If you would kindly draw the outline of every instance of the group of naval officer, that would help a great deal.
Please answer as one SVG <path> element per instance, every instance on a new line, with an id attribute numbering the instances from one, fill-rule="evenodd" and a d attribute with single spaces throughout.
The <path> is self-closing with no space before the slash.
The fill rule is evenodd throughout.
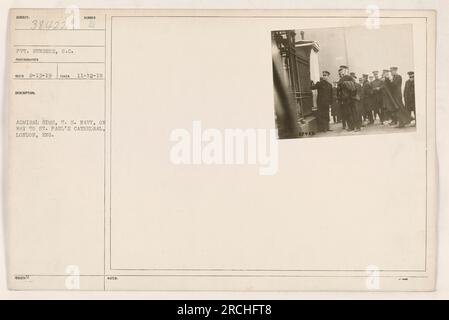
<path id="1" fill-rule="evenodd" d="M 364 127 L 374 124 L 377 119 L 381 125 L 390 126 L 400 128 L 407 127 L 415 124 L 415 100 L 414 71 L 408 72 L 409 79 L 405 83 L 404 92 L 402 92 L 402 78 L 397 67 L 385 68 L 380 76 L 378 71 L 373 71 L 372 75 L 364 74 L 358 79 L 355 73 L 349 71 L 349 66 L 341 65 L 338 71 L 339 80 L 332 85 L 329 79 L 331 72 L 323 71 L 319 82 L 311 84 L 311 89 L 317 91 L 317 108 L 316 115 L 319 132 L 330 131 L 329 125 L 330 121 L 330 110 L 334 123 L 342 123 L 342 128 L 348 131 L 358 132 Z"/>

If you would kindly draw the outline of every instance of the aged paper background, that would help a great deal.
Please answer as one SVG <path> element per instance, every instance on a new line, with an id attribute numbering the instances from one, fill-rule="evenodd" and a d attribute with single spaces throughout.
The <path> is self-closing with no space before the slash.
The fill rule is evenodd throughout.
<path id="1" fill-rule="evenodd" d="M 372 144 L 378 143 L 383 154 L 392 154 L 391 146 L 401 146 L 402 150 L 407 150 L 412 153 L 400 158 L 402 155 L 392 158 L 400 164 L 405 160 L 419 168 L 425 160 L 418 156 L 418 151 L 425 143 L 425 131 L 418 126 L 417 134 L 384 135 L 380 137 L 378 136 L 347 137 L 348 138 L 280 142 L 281 165 L 278 177 L 260 177 L 255 174 L 255 168 L 240 168 L 238 173 L 240 176 L 257 182 L 250 186 L 244 184 L 235 186 L 232 181 L 229 169 L 217 168 L 220 171 L 221 183 L 214 182 L 219 194 L 233 190 L 236 194 L 232 196 L 237 197 L 244 192 L 246 197 L 244 199 L 250 209 L 253 209 L 252 203 L 261 201 L 256 192 L 259 187 L 261 192 L 267 192 L 261 211 L 246 210 L 250 214 L 244 218 L 248 219 L 248 222 L 257 221 L 258 229 L 250 231 L 253 232 L 260 232 L 260 235 L 272 236 L 272 228 L 285 228 L 287 224 L 291 233 L 282 234 L 275 242 L 260 243 L 260 241 L 254 241 L 252 249 L 246 252 L 239 250 L 239 243 L 246 238 L 247 230 L 239 230 L 234 221 L 241 221 L 241 215 L 237 215 L 235 204 L 218 199 L 217 209 L 224 212 L 216 211 L 217 216 L 212 217 L 200 215 L 198 219 L 213 219 L 213 225 L 216 219 L 221 219 L 219 224 L 222 226 L 229 224 L 229 228 L 218 228 L 204 231 L 198 235 L 204 239 L 199 239 L 202 244 L 206 240 L 210 247 L 216 247 L 216 242 L 227 234 L 220 234 L 221 231 L 231 230 L 235 240 L 235 250 L 225 252 L 227 255 L 218 254 L 213 260 L 217 266 L 225 266 L 231 269 L 242 265 L 251 269 L 256 269 L 261 265 L 269 268 L 294 268 L 300 266 L 300 268 L 319 266 L 318 268 L 326 268 L 326 256 L 334 255 L 336 259 L 338 268 L 355 268 L 363 271 L 369 259 L 362 259 L 354 264 L 351 259 L 343 259 L 355 250 L 363 256 L 372 257 L 374 253 L 377 262 L 382 267 L 400 270 L 408 266 L 414 270 L 420 270 L 423 266 L 422 258 L 420 261 L 419 250 L 407 253 L 398 248 L 386 248 L 392 251 L 379 252 L 384 250 L 375 248 L 385 248 L 385 243 L 389 242 L 388 234 L 397 234 L 398 230 L 404 230 L 404 220 L 409 226 L 410 234 L 403 234 L 404 239 L 416 239 L 416 247 L 422 245 L 422 224 L 419 223 L 419 213 L 425 205 L 420 197 L 396 202 L 392 208 L 364 208 L 364 210 L 353 211 L 354 214 L 342 217 L 337 215 L 329 208 L 330 203 L 339 203 L 342 199 L 337 196 L 327 203 L 320 202 L 313 189 L 313 184 L 298 186 L 299 200 L 304 205 L 303 209 L 306 212 L 315 210 L 324 213 L 324 217 L 308 215 L 306 219 L 311 223 L 305 226 L 302 223 L 286 223 L 285 219 L 293 219 L 289 213 L 280 212 L 281 217 L 274 217 L 271 215 L 274 210 L 278 208 L 274 202 L 270 205 L 270 198 L 279 187 L 276 188 L 277 182 L 280 186 L 284 181 L 282 179 L 298 180 L 298 181 L 312 181 L 316 179 L 316 172 L 297 171 L 298 176 L 292 176 L 294 169 L 299 167 L 322 167 L 310 155 L 321 153 L 326 150 L 330 155 L 339 154 L 342 163 L 353 161 L 352 157 L 345 158 L 345 155 L 351 155 L 351 150 L 359 149 L 368 141 Z M 157 27 L 163 25 L 164 21 L 156 23 L 154 21 L 148 22 L 147 19 L 133 18 L 131 21 L 121 22 L 120 18 L 112 23 L 117 24 L 117 29 L 114 28 L 114 39 L 118 39 L 117 48 L 114 47 L 114 59 L 120 62 L 114 67 L 120 76 L 116 82 L 112 82 L 120 91 L 117 97 L 114 96 L 115 89 L 113 90 L 113 105 L 126 105 L 127 111 L 115 108 L 112 123 L 114 127 L 126 129 L 122 132 L 114 133 L 113 145 L 107 148 L 117 148 L 136 161 L 150 168 L 152 163 L 160 164 L 165 162 L 149 152 L 157 150 L 157 144 L 160 143 L 166 135 L 167 131 L 174 127 L 189 128 L 193 119 L 191 114 L 187 113 L 183 107 L 187 104 L 197 107 L 191 112 L 199 116 L 205 126 L 216 127 L 269 127 L 274 125 L 272 120 L 272 89 L 271 82 L 265 82 L 266 87 L 256 85 L 248 91 L 244 84 L 253 79 L 244 77 L 251 77 L 255 72 L 266 72 L 264 77 L 271 80 L 270 50 L 269 50 L 269 32 L 261 32 L 273 29 L 290 28 L 291 24 L 299 23 L 304 26 L 304 19 L 300 19 L 298 22 L 284 21 L 269 22 L 275 25 L 255 24 L 254 29 L 260 31 L 260 37 L 265 40 L 259 41 L 257 36 L 254 43 L 258 50 L 266 51 L 266 57 L 258 55 L 252 66 L 255 70 L 243 70 L 249 67 L 239 58 L 239 53 L 229 52 L 229 64 L 235 66 L 235 69 L 215 69 L 220 76 L 213 79 L 217 81 L 213 86 L 207 82 L 201 82 L 201 86 L 210 85 L 209 91 L 211 96 L 205 95 L 201 103 L 197 103 L 195 96 L 189 95 L 191 87 L 199 84 L 191 81 L 192 79 L 188 77 L 192 72 L 202 72 L 182 64 L 183 72 L 180 73 L 176 80 L 180 84 L 175 87 L 180 89 L 179 98 L 169 95 L 169 92 L 152 92 L 156 94 L 149 96 L 148 100 L 142 101 L 135 92 L 147 92 L 149 83 L 147 82 L 156 80 L 153 85 L 159 85 L 158 89 L 163 89 L 167 87 L 160 84 L 164 83 L 164 78 L 146 80 L 145 75 L 139 72 L 138 64 L 129 61 L 138 60 L 148 55 L 160 54 L 162 59 L 167 56 L 167 52 L 173 52 L 174 55 L 179 54 L 174 50 L 180 45 L 184 51 L 182 57 L 188 60 L 191 53 L 190 61 L 200 58 L 195 50 L 198 50 L 198 46 L 191 48 L 191 42 L 170 42 L 165 40 L 170 37 L 170 29 L 157 30 Z M 132 198 L 141 192 L 143 184 L 148 189 L 149 181 L 154 181 L 158 176 L 156 174 L 161 174 L 158 179 L 166 178 L 168 172 L 179 178 L 180 174 L 188 177 L 194 174 L 197 179 L 203 175 L 207 185 L 207 174 L 216 169 L 192 168 L 192 169 L 176 168 L 175 170 L 169 166 L 168 171 L 149 170 L 142 173 L 138 165 L 126 166 L 126 159 L 112 158 L 113 164 L 125 169 L 112 174 L 113 181 L 119 180 L 116 188 L 114 183 L 112 194 L 119 197 L 115 208 L 119 237 L 115 241 L 113 236 L 111 243 L 117 243 L 116 255 L 112 254 L 113 262 L 117 261 L 117 265 L 120 268 L 129 266 L 147 266 L 156 261 L 164 263 L 163 254 L 158 259 L 152 259 L 153 255 L 158 253 L 159 245 L 151 245 L 165 236 L 157 233 L 157 229 L 148 230 L 144 227 L 149 225 L 141 222 L 149 218 L 139 209 L 145 208 L 147 212 L 168 204 L 173 206 L 175 203 L 170 203 L 170 194 L 160 202 L 142 202 L 140 197 Z M 93 180 L 84 180 L 78 185 L 67 185 L 66 193 L 74 197 L 67 199 L 82 207 L 70 207 L 73 212 L 68 211 L 66 215 L 73 217 L 73 212 L 83 212 L 91 219 L 92 239 L 94 242 L 97 235 L 95 228 L 99 222 L 84 211 L 88 207 L 90 211 L 96 208 L 91 205 L 96 203 L 98 191 L 80 188 L 82 184 L 90 185 L 99 181 L 96 168 L 88 161 L 103 156 L 94 146 L 101 141 L 92 140 L 91 138 L 80 144 L 79 150 L 73 150 L 73 143 L 70 143 L 71 149 L 67 149 L 80 156 L 80 161 L 86 155 L 86 163 L 78 162 L 80 173 L 75 170 L 69 174 L 72 175 L 72 179 L 79 180 L 79 174 L 81 173 Z M 395 184 L 399 179 L 407 180 L 414 176 L 419 182 L 425 172 L 410 171 L 411 167 L 402 172 L 394 172 L 399 175 L 387 181 L 394 193 L 387 196 L 398 200 L 398 193 L 395 192 L 415 194 L 420 191 L 420 183 L 407 183 L 408 190 L 399 185 L 395 188 Z M 232 90 L 242 90 L 239 95 L 244 98 L 240 105 L 228 97 L 231 101 L 226 100 L 226 95 L 224 101 L 213 100 L 215 84 L 221 89 L 228 84 L 225 80 L 231 78 L 242 83 L 233 83 Z M 299 245 L 305 241 L 316 243 L 318 241 L 323 244 L 323 254 L 316 254 L 301 247 L 301 256 L 295 256 L 291 252 L 282 252 L 286 244 L 291 244 L 292 239 L 297 240 Z M 179 106 L 176 120 L 169 116 L 163 122 L 164 114 L 156 114 L 153 111 L 160 111 L 159 108 L 148 112 L 149 98 L 157 99 L 151 105 L 159 105 L 167 96 L 170 96 L 172 106 Z M 186 264 L 181 267 L 201 268 L 207 260 L 204 255 L 198 255 L 191 260 L 187 259 L 192 257 L 184 257 L 175 261 L 169 260 L 165 262 L 167 264 L 156 265 L 155 268 L 177 268 L 180 261 Z M 157 43 L 167 49 L 167 52 L 154 52 L 150 44 L 143 44 L 140 41 L 146 35 L 138 35 L 142 28 L 150 24 L 152 30 L 159 31 L 155 36 Z M 353 225 L 358 222 L 356 230 L 351 230 L 338 236 L 338 252 L 343 255 L 335 255 L 335 237 L 331 237 L 328 232 L 324 233 L 321 231 L 333 228 L 337 223 L 342 226 Z M 196 189 L 198 181 L 192 184 L 191 178 L 179 183 L 179 185 L 173 187 L 179 188 L 180 198 L 177 198 L 180 203 L 187 203 L 192 200 L 192 193 L 183 193 L 182 191 Z M 245 28 L 237 22 L 231 21 L 227 32 L 234 30 L 235 34 L 243 39 L 238 43 L 242 45 L 242 50 L 245 50 L 246 41 L 245 32 L 251 32 L 251 28 Z M 72 231 L 75 236 L 80 229 L 76 227 L 80 216 L 70 221 L 67 229 L 62 232 L 67 235 L 67 244 L 76 247 L 77 243 L 70 243 L 74 239 L 70 237 Z M 211 36 L 224 31 L 211 20 L 206 29 L 200 32 L 210 32 L 210 37 L 213 41 L 215 38 Z M 86 259 L 83 269 L 97 273 L 100 269 L 94 259 Z M 196 26 L 189 28 L 192 24 L 187 23 L 180 28 L 186 37 L 194 35 L 200 28 Z M 262 256 L 256 253 L 263 243 L 263 249 L 278 256 L 275 259 L 257 259 Z M 340 179 L 338 175 L 341 168 L 326 167 L 323 176 L 335 175 L 336 180 Z M 165 136 L 155 137 L 149 134 L 147 129 L 149 122 L 153 128 L 159 128 Z M 391 166 L 392 157 L 387 157 L 378 162 L 383 170 L 388 170 Z M 197 196 L 200 199 L 213 197 L 216 193 L 208 194 L 215 190 L 210 189 L 200 190 L 203 192 Z M 204 112 L 204 108 L 212 106 L 224 111 L 218 115 Z M 87 199 L 84 204 L 76 201 L 75 192 L 79 194 L 80 189 L 84 192 Z M 179 243 L 172 242 L 172 239 L 167 238 L 164 243 L 175 251 L 179 247 Z M 119 188 L 132 186 L 137 188 L 125 197 L 120 197 L 124 190 Z M 104 249 L 94 245 L 87 251 L 92 253 L 93 258 Z M 121 40 L 126 46 L 138 46 L 138 49 L 130 53 L 119 49 L 126 47 L 120 43 Z M 129 229 L 134 231 L 125 243 L 120 241 L 120 232 L 130 235 Z M 185 235 L 186 228 L 177 229 L 172 221 L 165 222 L 175 229 L 180 235 Z M 361 232 L 360 228 L 365 225 L 367 217 L 376 216 L 378 219 L 369 221 L 369 227 Z M 353 173 L 356 178 L 367 174 L 360 168 L 355 168 Z M 415 54 L 417 60 L 423 56 L 423 47 L 416 47 Z M 149 145 L 145 147 L 138 143 L 137 137 L 141 138 L 143 134 Z M 146 243 L 145 248 L 141 246 L 137 255 L 127 255 L 130 250 L 139 250 L 139 243 Z M 381 236 L 372 229 L 377 223 L 383 227 Z M 385 181 L 380 179 L 371 187 L 384 188 Z M 169 152 L 163 149 L 169 147 L 168 144 L 160 144 L 163 151 L 159 153 L 161 158 Z M 420 42 L 420 26 L 417 19 L 415 36 Z M 218 50 L 227 50 L 219 45 L 225 46 L 223 42 L 217 41 L 216 46 L 210 46 Z M 288 201 L 298 197 L 296 191 L 286 195 Z M 293 143 L 301 146 L 301 150 L 293 152 L 291 146 Z M 146 114 L 136 123 L 135 115 L 132 114 L 132 110 L 140 115 Z M 200 59 L 216 67 L 215 59 Z M 61 266 L 54 265 L 55 271 L 66 265 L 66 261 L 60 261 Z M 184 244 L 187 246 L 181 251 L 188 253 L 191 247 L 187 241 Z M 382 223 L 386 219 L 392 223 L 387 225 L 392 229 L 389 230 Z M 127 32 L 132 29 L 135 37 L 126 37 Z M 352 191 L 355 185 L 349 181 L 346 186 Z M 188 226 L 191 221 L 186 220 L 178 225 Z M 248 110 L 257 106 L 258 117 L 254 117 L 254 109 Z M 176 25 L 169 24 L 175 34 L 177 30 Z M 315 27 L 313 21 L 305 21 L 310 27 Z M 341 21 L 328 21 L 337 27 Z M 295 239 L 294 235 L 298 233 L 305 238 Z M 285 176 L 282 175 L 283 170 L 289 170 L 289 175 Z M 161 32 L 166 32 L 166 37 L 157 37 Z M 131 76 L 136 86 L 129 86 Z M 54 158 L 45 160 L 55 161 L 55 166 L 60 160 Z M 417 212 L 413 219 L 410 219 L 410 212 Z M 354 243 L 353 238 L 362 239 L 362 242 Z M 77 112 L 82 112 L 73 116 L 83 116 L 83 111 L 78 109 Z M 216 253 L 213 249 L 205 253 L 208 255 Z M 157 64 L 152 65 L 152 69 L 162 68 Z M 120 23 L 125 24 L 128 31 L 125 32 Z M 175 286 L 180 282 L 162 285 Z M 362 151 L 363 157 L 371 156 Z M 384 212 L 385 216 L 379 216 L 379 211 Z M 89 229 L 83 231 L 89 237 Z M 80 146 L 92 145 L 91 149 Z M 114 121 L 117 109 L 117 124 Z M 418 114 L 418 118 L 422 118 L 424 113 Z M 43 239 L 42 241 L 51 242 L 51 239 Z M 310 226 L 317 226 L 317 229 L 310 229 Z M 301 222 L 301 219 L 288 222 Z M 212 51 L 211 56 L 218 55 Z M 27 150 L 33 146 L 26 145 Z M 81 257 L 87 252 L 79 253 Z M 330 237 L 319 237 L 322 234 Z M 91 114 L 92 110 L 84 110 Z M 70 258 L 77 261 L 76 256 Z M 305 286 L 313 286 L 313 282 Z M 144 249 L 152 248 L 151 252 Z M 385 141 L 388 141 L 388 146 L 385 146 Z M 336 289 L 341 283 L 336 283 Z M 52 186 L 45 186 L 42 190 Z M 264 237 L 255 237 L 258 240 Z M 394 259 L 395 263 L 389 265 Z M 94 93 L 96 88 L 91 88 Z M 250 201 L 253 196 L 255 201 Z M 389 203 L 388 198 L 384 202 Z M 129 210 L 135 206 L 135 210 Z M 129 213 L 133 219 L 129 219 Z M 51 224 L 52 218 L 48 218 Z M 76 138 L 79 144 L 79 137 Z M 386 241 L 380 244 L 379 241 Z M 404 217 L 399 214 L 404 213 Z M 86 172 L 87 167 L 90 171 Z M 61 173 L 64 173 L 63 167 Z"/>

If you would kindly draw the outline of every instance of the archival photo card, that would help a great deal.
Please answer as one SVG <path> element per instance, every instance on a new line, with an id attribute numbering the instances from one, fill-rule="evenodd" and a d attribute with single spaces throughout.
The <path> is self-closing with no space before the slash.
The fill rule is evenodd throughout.
<path id="1" fill-rule="evenodd" d="M 8 286 L 15 290 L 28 290 L 285 291 L 429 291 L 435 288 L 436 265 L 435 48 L 435 15 L 433 11 L 259 10 L 171 10 L 69 9 L 12 9 L 9 18 L 8 73 L 9 148 L 7 228 L 8 244 Z"/>

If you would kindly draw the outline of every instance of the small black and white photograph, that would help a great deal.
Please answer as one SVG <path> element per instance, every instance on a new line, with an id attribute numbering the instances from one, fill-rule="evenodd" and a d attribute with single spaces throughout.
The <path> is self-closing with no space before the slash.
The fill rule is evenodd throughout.
<path id="1" fill-rule="evenodd" d="M 279 139 L 285 139 L 313 137 L 328 137 L 373 134 L 412 132 L 416 130 L 413 36 L 413 29 L 411 24 L 399 24 L 401 25 L 359 26 L 315 29 L 271 31 L 275 120 Z"/>

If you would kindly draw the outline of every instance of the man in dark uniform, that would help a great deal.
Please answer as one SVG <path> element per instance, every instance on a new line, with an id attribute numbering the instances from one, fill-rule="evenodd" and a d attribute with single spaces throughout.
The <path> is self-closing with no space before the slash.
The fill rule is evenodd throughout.
<path id="1" fill-rule="evenodd" d="M 341 95 L 342 93 L 341 88 L 339 85 L 339 81 L 338 81 L 336 85 L 336 92 L 337 102 L 339 106 L 340 116 L 340 117 L 342 124 L 342 129 L 344 129 L 349 128 L 348 119 L 348 113 L 343 104 L 342 98 Z M 346 66 L 340 66 L 339 70 L 338 71 L 339 79 L 340 81 L 344 75 L 345 71 L 344 71 Z"/>
<path id="2" fill-rule="evenodd" d="M 379 77 L 379 72 L 377 71 L 373 71 L 373 79 L 371 83 L 372 93 L 372 102 L 374 114 L 374 120 L 376 117 L 376 113 L 379 117 L 380 123 L 382 123 L 385 121 L 383 112 L 382 99 L 382 94 L 380 90 L 381 85 L 382 87 L 382 82 L 380 78 Z"/>
<path id="3" fill-rule="evenodd" d="M 362 86 L 361 79 L 362 78 L 358 79 L 354 72 L 352 76 L 353 76 L 356 87 L 357 93 L 355 97 L 354 96 L 354 101 L 356 109 L 356 118 L 357 126 L 360 127 L 364 126 L 363 123 L 363 112 L 364 114 L 363 107 L 363 90 Z"/>
<path id="4" fill-rule="evenodd" d="M 380 88 L 382 94 L 384 106 L 392 120 L 389 125 L 394 125 L 401 128 L 410 123 L 411 119 L 410 113 L 406 110 L 402 102 L 402 94 L 401 99 L 397 99 L 397 92 L 402 90 L 396 86 L 400 86 L 402 81 L 399 82 L 397 78 L 395 79 L 394 75 L 390 73 L 390 70 L 384 70 L 383 78 L 383 84 Z"/>
<path id="5" fill-rule="evenodd" d="M 391 78 L 390 91 L 396 106 L 396 110 L 397 111 L 393 112 L 394 120 L 398 125 L 398 127 L 403 127 L 411 122 L 411 118 L 410 113 L 405 107 L 402 98 L 402 77 L 398 73 L 398 67 L 390 67 L 391 74 Z"/>
<path id="6" fill-rule="evenodd" d="M 372 97 L 373 93 L 371 84 L 368 80 L 368 74 L 363 74 L 363 81 L 362 79 L 363 85 L 362 83 L 363 89 L 363 104 L 364 108 L 365 116 L 369 123 L 369 124 L 373 124 L 374 122 L 373 116 Z"/>
<path id="7" fill-rule="evenodd" d="M 414 73 L 415 72 L 412 71 L 408 72 L 409 78 L 406 82 L 404 90 L 404 96 L 405 106 L 408 111 L 413 113 L 413 118 L 416 118 L 415 109 L 415 94 L 414 77 Z"/>
<path id="8" fill-rule="evenodd" d="M 333 89 L 333 97 L 331 109 L 331 113 L 333 120 L 334 123 L 337 123 L 341 121 L 340 107 L 338 102 L 337 93 L 337 83 L 339 82 L 334 81 L 332 91 Z"/>
<path id="9" fill-rule="evenodd" d="M 355 84 L 354 78 L 349 75 L 349 70 L 347 66 L 340 66 L 341 77 L 338 83 L 337 88 L 337 95 L 340 103 L 341 109 L 345 116 L 348 126 L 349 131 L 355 130 L 356 131 L 360 131 L 360 125 L 356 122 L 357 114 L 355 104 L 355 98 L 357 91 Z"/>
<path id="10" fill-rule="evenodd" d="M 312 81 L 311 90 L 317 90 L 317 109 L 318 131 L 326 132 L 329 131 L 329 119 L 330 121 L 329 113 L 330 107 L 332 104 L 333 95 L 332 90 L 332 85 L 329 81 L 330 72 L 323 70 L 322 77 L 319 82 L 315 84 Z"/>
<path id="11" fill-rule="evenodd" d="M 384 69 L 381 78 L 382 84 L 381 88 L 383 105 L 384 120 L 390 120 L 389 125 L 397 125 L 397 121 L 395 111 L 397 110 L 394 106 L 394 99 L 391 93 L 391 89 L 392 77 L 391 73 L 389 69 Z"/>

